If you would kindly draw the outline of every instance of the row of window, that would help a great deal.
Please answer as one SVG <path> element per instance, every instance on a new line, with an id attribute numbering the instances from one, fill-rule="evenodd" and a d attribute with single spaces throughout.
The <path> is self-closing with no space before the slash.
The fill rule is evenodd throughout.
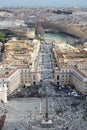
<path id="1" fill-rule="evenodd" d="M 62 70 L 62 72 L 71 72 L 71 70 Z"/>
<path id="2" fill-rule="evenodd" d="M 62 78 L 67 77 L 68 77 L 68 78 L 72 76 L 70 75 L 62 75 Z M 57 75 L 57 80 L 59 80 L 59 75 Z"/>
<path id="3" fill-rule="evenodd" d="M 30 78 L 32 76 L 28 75 L 21 75 L 21 77 L 29 77 Z"/>
<path id="4" fill-rule="evenodd" d="M 30 72 L 30 70 L 21 70 L 22 74 L 24 72 Z"/>
<path id="5" fill-rule="evenodd" d="M 21 82 L 24 83 L 30 83 L 30 81 L 24 80 L 26 81 L 22 80 Z"/>

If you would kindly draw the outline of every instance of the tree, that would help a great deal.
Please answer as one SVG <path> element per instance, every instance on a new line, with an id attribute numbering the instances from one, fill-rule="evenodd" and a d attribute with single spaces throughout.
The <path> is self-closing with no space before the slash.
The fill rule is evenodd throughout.
<path id="1" fill-rule="evenodd" d="M 42 27 L 39 25 L 37 25 L 35 29 L 36 36 L 37 35 L 39 35 L 43 37 L 44 33 L 44 31 L 43 27 Z"/>

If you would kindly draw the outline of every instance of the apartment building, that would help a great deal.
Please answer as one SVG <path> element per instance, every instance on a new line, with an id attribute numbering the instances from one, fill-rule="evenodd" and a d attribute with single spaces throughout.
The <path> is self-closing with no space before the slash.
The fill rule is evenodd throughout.
<path id="1" fill-rule="evenodd" d="M 11 94 L 13 92 L 21 86 L 29 86 L 38 84 L 38 80 L 37 73 L 34 71 L 32 71 L 28 68 L 24 69 L 26 68 L 15 68 L 17 69 L 13 68 L 3 68 L 5 67 L 1 68 L 0 69 L 2 69 L 2 72 L 0 74 L 0 95 L 1 95 L 0 99 L 2 99 L 6 104 L 7 100 L 7 95 Z M 6 87 L 3 87 L 4 86 Z"/>
<path id="2" fill-rule="evenodd" d="M 80 91 L 83 95 L 86 95 L 87 93 L 87 76 L 84 74 L 78 69 L 74 69 L 72 72 L 71 77 L 71 82 L 75 87 L 76 89 Z"/>
<path id="3" fill-rule="evenodd" d="M 35 38 L 35 29 L 33 28 L 28 28 L 27 31 L 26 36 L 27 34 L 27 37 L 31 38 Z"/>
<path id="4" fill-rule="evenodd" d="M 6 84 L 8 88 L 8 94 L 11 94 L 16 88 L 17 90 L 17 88 L 20 84 L 20 70 L 19 69 L 11 68 L 6 68 L 2 67 L 4 68 L 0 68 L 1 72 L 0 73 L 0 84 Z"/>
<path id="5" fill-rule="evenodd" d="M 20 84 L 22 85 L 29 86 L 34 85 L 38 83 L 37 80 L 37 73 L 36 72 L 32 72 L 30 69 L 26 68 L 27 69 L 23 68 L 21 69 L 20 70 L 20 78 L 21 80 Z"/>
<path id="6" fill-rule="evenodd" d="M 36 70 L 35 69 L 35 61 L 38 56 L 40 45 L 40 40 L 35 39 L 29 40 L 19 40 L 15 37 L 12 38 L 12 39 L 8 41 L 5 45 L 4 56 L 3 61 L 1 66 L 0 64 L 0 95 L 4 95 L 0 97 L 1 100 L 3 96 L 7 94 L 8 95 L 12 93 L 21 86 L 29 86 L 39 84 L 37 83 L 41 80 L 38 78 L 38 74 Z M 35 29 L 29 30 L 28 28 L 28 33 L 29 37 L 31 34 L 34 38 L 35 36 Z M 6 102 L 7 102 L 7 96 L 5 96 L 5 100 L 3 97 L 3 101 Z M 5 84 L 7 87 L 7 89 L 6 89 L 2 87 Z"/>
<path id="7" fill-rule="evenodd" d="M 65 86 L 72 85 L 79 91 L 84 95 L 87 95 L 87 65 L 86 67 L 87 61 L 86 63 L 87 59 L 85 54 L 83 57 L 83 53 L 80 53 L 79 50 L 73 49 L 75 48 L 70 47 L 70 46 L 69 44 L 69 49 L 67 49 L 68 47 L 66 49 L 66 45 L 65 47 L 63 46 L 61 50 L 62 50 L 61 52 L 58 44 L 58 49 L 54 49 L 55 52 L 54 52 L 56 60 L 57 60 L 58 67 L 56 68 L 54 68 L 54 83 L 58 86 L 67 85 Z M 71 48 L 71 52 L 70 50 Z"/>
<path id="8" fill-rule="evenodd" d="M 86 95 L 87 93 L 87 78 L 80 70 L 76 69 L 63 69 L 59 70 L 55 70 L 54 77 L 54 83 L 59 86 L 66 85 L 72 85 L 79 91 L 84 95 Z"/>
<path id="9" fill-rule="evenodd" d="M 55 82 L 58 86 L 63 85 L 69 85 L 71 82 L 71 72 L 70 74 L 71 70 L 67 69 L 63 69 L 59 70 L 56 68 L 54 72 L 54 84 Z"/>
<path id="10" fill-rule="evenodd" d="M 9 63 L 13 66 L 18 66 L 16 67 L 21 66 L 22 68 L 22 66 L 24 67 L 25 65 L 25 69 L 27 67 L 32 68 L 32 67 L 34 68 L 35 59 L 37 58 L 40 46 L 40 41 L 35 39 L 30 41 L 31 40 L 17 40 L 16 38 L 12 38 L 9 42 L 8 40 L 8 43 L 5 44 L 5 52 L 4 56 L 5 54 L 5 60 L 3 60 L 7 63 Z"/>

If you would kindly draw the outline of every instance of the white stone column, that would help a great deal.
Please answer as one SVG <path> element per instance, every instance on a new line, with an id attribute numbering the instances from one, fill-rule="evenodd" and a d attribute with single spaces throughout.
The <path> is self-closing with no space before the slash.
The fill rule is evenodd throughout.
<path id="1" fill-rule="evenodd" d="M 4 84 L 0 86 L 0 100 L 1 100 L 5 103 L 7 103 L 7 84 Z"/>

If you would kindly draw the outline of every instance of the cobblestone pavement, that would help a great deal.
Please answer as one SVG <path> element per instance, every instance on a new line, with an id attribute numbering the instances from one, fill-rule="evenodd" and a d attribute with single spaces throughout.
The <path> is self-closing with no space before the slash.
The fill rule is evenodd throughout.
<path id="1" fill-rule="evenodd" d="M 36 121 L 40 120 L 40 124 L 41 122 L 41 121 L 45 115 L 45 98 L 21 98 L 17 99 L 13 99 L 8 102 L 8 106 L 5 107 L 8 108 L 8 112 L 6 118 L 5 124 L 3 130 L 15 130 L 15 128 L 19 130 L 28 130 L 29 122 L 30 121 L 32 122 L 36 120 Z M 66 129 L 71 130 L 87 130 L 87 120 L 86 122 L 83 118 L 83 110 L 84 112 L 83 105 L 84 101 L 81 101 L 81 100 L 68 97 L 67 97 L 61 96 L 63 97 L 49 97 L 48 101 L 49 111 L 49 118 L 52 118 L 53 120 L 57 120 L 59 121 L 60 117 L 62 120 L 66 120 L 67 124 L 68 122 L 68 127 L 65 129 L 65 127 L 62 123 L 64 130 L 66 130 Z M 59 127 L 58 122 L 56 122 L 57 130 L 63 130 Z M 76 106 L 72 105 L 74 101 L 75 104 L 76 102 Z M 37 129 L 38 127 L 38 130 L 40 129 L 39 126 L 35 128 Z M 48 130 L 48 128 L 45 128 L 45 130 Z M 49 130 L 54 130 L 50 128 L 49 128 Z M 35 130 L 33 127 L 32 130 Z M 41 130 L 43 130 L 42 127 Z M 9 105 L 9 109 L 8 107 Z"/>

